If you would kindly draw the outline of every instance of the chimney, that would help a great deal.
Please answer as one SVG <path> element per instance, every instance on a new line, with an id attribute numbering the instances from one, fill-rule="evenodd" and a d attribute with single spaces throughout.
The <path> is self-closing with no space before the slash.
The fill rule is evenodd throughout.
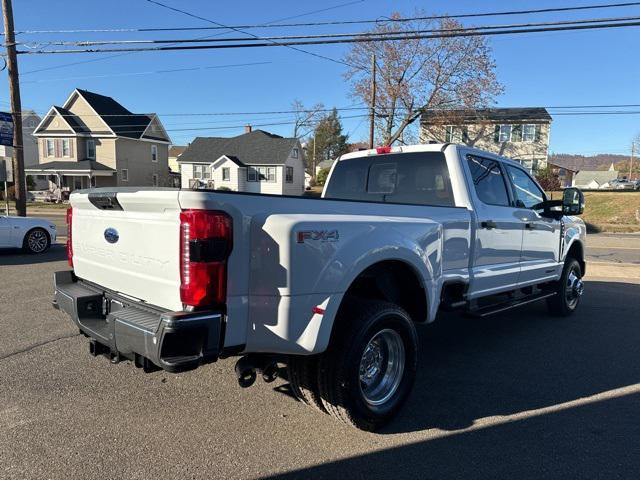
<path id="1" fill-rule="evenodd" d="M 244 129 L 244 133 L 251 133 L 252 131 L 252 126 L 250 124 L 246 124 L 248 125 L 245 125 Z"/>

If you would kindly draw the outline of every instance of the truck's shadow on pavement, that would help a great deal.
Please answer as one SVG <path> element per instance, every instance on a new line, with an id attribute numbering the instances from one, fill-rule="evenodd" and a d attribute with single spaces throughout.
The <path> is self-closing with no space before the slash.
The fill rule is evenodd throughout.
<path id="1" fill-rule="evenodd" d="M 413 393 L 399 417 L 384 432 L 394 433 L 437 428 L 445 430 L 456 430 L 472 426 L 477 419 L 512 414 L 551 406 L 637 383 L 640 379 L 640 363 L 637 358 L 640 341 L 640 284 L 587 281 L 585 294 L 577 313 L 567 319 L 548 316 L 544 302 L 484 319 L 450 315 L 419 331 L 421 342 L 421 353 L 416 384 Z"/>
<path id="2" fill-rule="evenodd" d="M 30 254 L 18 249 L 8 249 L 0 248 L 0 266 L 6 266 L 29 265 L 52 262 L 61 261 L 66 259 L 66 250 L 64 245 L 54 244 L 45 253 L 39 254 Z"/>
<path id="3" fill-rule="evenodd" d="M 282 478 L 520 478 L 636 478 L 640 464 L 640 396 L 636 390 L 553 409 L 557 405 L 640 383 L 640 362 L 638 356 L 640 339 L 640 284 L 589 281 L 579 311 L 571 318 L 555 318 L 547 315 L 544 303 L 530 308 L 526 307 L 488 319 L 465 318 L 451 315 L 420 331 L 422 353 L 414 392 L 401 413 L 381 434 L 417 432 L 420 438 L 427 434 L 419 431 L 436 428 L 444 431 L 432 431 L 435 437 L 374 452 L 272 477 Z M 509 421 L 487 418 L 521 413 L 546 407 L 545 412 L 530 412 Z M 484 426 L 467 431 L 456 431 L 473 425 L 484 418 Z"/>

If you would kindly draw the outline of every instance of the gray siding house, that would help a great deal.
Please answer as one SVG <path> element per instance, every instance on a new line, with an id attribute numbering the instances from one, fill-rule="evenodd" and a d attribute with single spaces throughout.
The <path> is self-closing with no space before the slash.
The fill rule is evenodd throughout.
<path id="1" fill-rule="evenodd" d="M 424 143 L 435 142 L 435 143 L 448 142 L 462 144 L 493 152 L 516 160 L 531 171 L 536 171 L 547 166 L 550 130 L 552 119 L 545 108 L 537 107 L 533 108 L 498 108 L 449 110 L 424 112 L 421 116 L 420 127 L 420 141 Z"/>
<path id="2" fill-rule="evenodd" d="M 253 131 L 248 127 L 246 133 L 232 138 L 216 137 L 197 137 L 177 159 L 180 165 L 182 188 L 196 189 L 200 188 L 215 189 L 226 189 L 235 191 L 284 195 L 303 195 L 305 176 L 301 145 L 297 138 L 286 138 L 260 130 Z"/>
<path id="3" fill-rule="evenodd" d="M 33 167 L 38 165 L 38 149 L 37 140 L 33 135 L 35 129 L 42 119 L 32 110 L 23 110 L 22 119 L 23 143 L 23 148 L 24 164 L 25 168 Z M 6 161 L 8 165 L 12 168 L 12 164 L 14 152 L 12 146 L 0 146 L 0 158 Z M 34 182 L 36 190 L 46 188 L 48 184 L 45 176 L 30 176 Z"/>
<path id="4" fill-rule="evenodd" d="M 47 175 L 50 181 L 50 188 L 66 191 L 82 188 L 110 186 L 169 186 L 168 148 L 171 141 L 156 114 L 134 114 L 110 97 L 76 88 L 62 106 L 52 106 L 47 114 L 36 128 L 33 135 L 38 139 L 39 165 L 26 168 L 26 173 L 32 175 Z"/>

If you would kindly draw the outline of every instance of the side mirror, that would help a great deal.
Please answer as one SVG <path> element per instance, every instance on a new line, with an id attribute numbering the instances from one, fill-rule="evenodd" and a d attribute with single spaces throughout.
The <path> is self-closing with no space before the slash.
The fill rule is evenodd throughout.
<path id="1" fill-rule="evenodd" d="M 579 215 L 583 213 L 585 204 L 584 196 L 582 192 L 577 188 L 571 187 L 565 189 L 563 193 L 562 204 L 562 210 L 563 214 L 568 215 Z"/>

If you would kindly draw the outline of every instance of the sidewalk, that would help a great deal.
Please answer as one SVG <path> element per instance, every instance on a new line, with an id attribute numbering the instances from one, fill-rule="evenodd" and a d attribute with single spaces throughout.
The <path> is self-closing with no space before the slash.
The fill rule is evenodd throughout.
<path id="1" fill-rule="evenodd" d="M 628 264 L 621 263 L 601 262 L 587 261 L 587 271 L 586 278 L 587 280 L 595 278 L 607 278 L 624 279 L 631 280 L 633 284 L 635 281 L 640 281 L 640 265 Z"/>

